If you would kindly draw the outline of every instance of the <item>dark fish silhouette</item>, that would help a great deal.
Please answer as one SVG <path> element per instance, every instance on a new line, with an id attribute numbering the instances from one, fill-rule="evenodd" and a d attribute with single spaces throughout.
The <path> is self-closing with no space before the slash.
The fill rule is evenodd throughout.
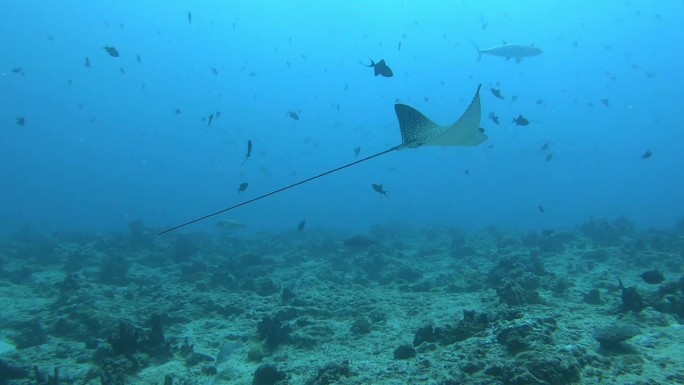
<path id="1" fill-rule="evenodd" d="M 87 57 L 85 57 L 84 66 L 89 68 L 91 67 L 89 58 Z"/>
<path id="2" fill-rule="evenodd" d="M 243 192 L 247 190 L 249 184 L 246 182 L 239 184 L 238 193 L 239 193 Z"/>
<path id="3" fill-rule="evenodd" d="M 371 59 L 371 63 L 370 65 L 366 65 L 362 63 L 361 64 L 367 67 L 373 67 L 374 69 L 374 75 L 376 76 L 380 75 L 384 77 L 392 77 L 393 73 L 389 66 L 386 63 L 384 59 L 379 61 L 380 62 L 376 63 Z"/>
<path id="4" fill-rule="evenodd" d="M 208 118 L 208 124 L 206 125 L 211 125 L 212 122 L 214 117 L 214 114 L 213 113 L 209 115 Z"/>
<path id="5" fill-rule="evenodd" d="M 117 49 L 114 47 L 110 46 L 106 46 L 103 48 L 110 56 L 115 57 L 119 57 L 119 53 Z"/>
<path id="6" fill-rule="evenodd" d="M 621 310 L 625 312 L 629 311 L 639 312 L 646 308 L 640 295 L 637 291 L 635 287 L 625 287 L 620 279 L 618 277 L 619 287 L 621 291 Z"/>
<path id="7" fill-rule="evenodd" d="M 653 154 L 650 150 L 645 151 L 641 156 L 641 159 L 646 159 L 650 158 Z"/>
<path id="8" fill-rule="evenodd" d="M 536 102 L 537 105 L 539 105 L 543 104 L 543 100 L 542 99 L 538 99 Z"/>
<path id="9" fill-rule="evenodd" d="M 121 74 L 125 74 L 125 71 L 123 67 L 120 67 L 120 70 Z"/>
<path id="10" fill-rule="evenodd" d="M 537 205 L 538 211 L 543 214 L 545 211 L 544 207 L 541 205 Z"/>
<path id="11" fill-rule="evenodd" d="M 344 246 L 354 251 L 360 251 L 378 243 L 377 241 L 373 239 L 366 236 L 360 235 L 356 235 L 347 239 L 343 242 Z"/>
<path id="12" fill-rule="evenodd" d="M 215 67 L 211 67 L 211 70 L 212 74 L 217 75 L 219 75 L 218 71 Z"/>
<path id="13" fill-rule="evenodd" d="M 547 162 L 552 160 L 553 156 L 552 152 L 551 154 L 550 152 L 549 154 L 547 154 L 545 159 Z"/>
<path id="14" fill-rule="evenodd" d="M 177 115 L 182 113 L 182 112 L 181 110 L 177 108 L 176 110 L 175 108 L 175 114 Z"/>
<path id="15" fill-rule="evenodd" d="M 290 111 L 288 111 L 286 115 L 292 119 L 295 120 L 299 120 L 299 116 L 298 112 Z"/>
<path id="16" fill-rule="evenodd" d="M 607 107 L 610 105 L 609 99 L 605 98 L 600 100 L 602 101 L 601 102 Z"/>
<path id="17" fill-rule="evenodd" d="M 24 75 L 24 73 L 23 69 L 19 67 L 14 67 L 16 68 L 12 68 L 11 72 L 15 74 L 19 74 Z"/>
<path id="18" fill-rule="evenodd" d="M 298 231 L 303 231 L 305 227 L 306 223 L 306 220 L 302 220 L 298 225 Z"/>
<path id="19" fill-rule="evenodd" d="M 191 24 L 192 22 L 192 13 L 189 11 L 187 15 L 188 22 Z"/>
<path id="20" fill-rule="evenodd" d="M 501 89 L 492 88 L 490 88 L 491 93 L 496 97 L 503 100 L 505 98 L 501 95 L 500 90 Z"/>
<path id="21" fill-rule="evenodd" d="M 528 120 L 521 115 L 519 115 L 519 117 L 513 119 L 512 122 L 516 124 L 518 126 L 526 126 L 529 124 L 529 120 Z"/>
<path id="22" fill-rule="evenodd" d="M 334 173 L 350 168 L 354 166 L 399 150 L 418 148 L 424 146 L 462 147 L 471 147 L 479 145 L 486 141 L 488 137 L 480 126 L 481 120 L 481 109 L 480 94 L 481 86 L 478 86 L 476 92 L 467 108 L 454 123 L 442 126 L 435 123 L 414 108 L 403 104 L 398 104 L 394 106 L 399 125 L 401 136 L 401 143 L 376 153 L 310 177 L 236 204 L 166 229 L 157 234 L 161 235 L 173 231 L 258 201 Z"/>
<path id="23" fill-rule="evenodd" d="M 372 184 L 372 188 L 377 192 L 380 194 L 387 196 L 388 196 L 388 192 L 383 189 L 383 185 L 379 184 Z"/>
<path id="24" fill-rule="evenodd" d="M 20 117 L 16 118 L 16 124 L 22 126 L 26 125 L 25 124 L 25 118 L 23 117 Z"/>
<path id="25" fill-rule="evenodd" d="M 359 157 L 358 156 L 360 153 L 361 149 L 360 145 L 359 147 L 357 147 L 354 149 L 355 157 Z"/>
<path id="26" fill-rule="evenodd" d="M 139 62 L 140 64 L 141 60 L 141 56 L 138 54 L 136 54 L 136 58 L 137 62 Z"/>
<path id="27" fill-rule="evenodd" d="M 247 152 L 244 160 L 242 164 L 245 164 L 248 159 L 250 158 L 252 149 L 252 142 L 253 141 L 249 140 L 247 142 Z"/>
<path id="28" fill-rule="evenodd" d="M 548 150 L 550 147 L 549 142 L 545 142 L 541 147 L 540 149 L 541 151 Z"/>
<path id="29" fill-rule="evenodd" d="M 499 116 L 497 116 L 494 112 L 490 112 L 488 116 L 496 125 L 499 125 Z"/>
<path id="30" fill-rule="evenodd" d="M 649 284 L 657 284 L 662 283 L 665 279 L 663 275 L 660 271 L 656 270 L 652 270 L 644 272 L 639 276 L 645 281 L 643 282 L 645 282 Z"/>

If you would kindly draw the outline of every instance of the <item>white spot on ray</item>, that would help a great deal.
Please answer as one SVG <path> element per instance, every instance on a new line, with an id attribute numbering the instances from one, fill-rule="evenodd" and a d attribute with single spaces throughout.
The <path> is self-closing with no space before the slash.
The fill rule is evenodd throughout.
<path id="1" fill-rule="evenodd" d="M 481 108 L 479 95 L 480 85 L 476 92 L 469 106 L 460 118 L 453 124 L 449 126 L 440 126 L 433 122 L 418 111 L 408 105 L 396 104 L 395 109 L 400 126 L 402 142 L 406 145 L 402 148 L 416 148 L 423 145 L 448 146 L 476 146 L 486 141 L 488 137 L 484 133 L 484 129 L 479 127 L 481 116 Z"/>

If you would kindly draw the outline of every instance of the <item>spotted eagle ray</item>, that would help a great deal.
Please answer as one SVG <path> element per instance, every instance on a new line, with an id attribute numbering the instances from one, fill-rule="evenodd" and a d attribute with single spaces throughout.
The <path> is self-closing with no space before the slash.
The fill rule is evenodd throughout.
<path id="1" fill-rule="evenodd" d="M 476 146 L 486 141 L 488 137 L 480 126 L 481 113 L 480 92 L 481 84 L 477 89 L 469 106 L 458 120 L 451 125 L 441 126 L 433 122 L 415 109 L 407 105 L 401 104 L 395 104 L 395 110 L 399 123 L 403 143 L 380 152 L 292 184 L 251 199 L 189 221 L 162 231 L 158 235 L 166 233 L 215 216 L 242 206 L 246 205 L 325 176 L 397 150 L 410 149 L 426 146 Z"/>

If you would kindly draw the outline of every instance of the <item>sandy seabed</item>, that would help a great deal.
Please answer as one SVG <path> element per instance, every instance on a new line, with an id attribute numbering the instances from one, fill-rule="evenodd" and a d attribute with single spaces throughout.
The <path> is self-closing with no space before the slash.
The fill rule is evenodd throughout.
<path id="1" fill-rule="evenodd" d="M 0 241 L 0 384 L 312 384 L 479 384 L 483 385 L 568 384 L 684 384 L 684 272 L 684 224 L 668 231 L 639 230 L 623 217 L 615 220 L 591 220 L 574 229 L 527 232 L 492 227 L 469 232 L 443 226 L 420 228 L 398 225 L 376 226 L 365 234 L 322 229 L 251 235 L 228 231 L 219 234 L 175 233 L 160 237 L 137 221 L 121 234 L 58 233 L 46 236 L 25 228 Z"/>

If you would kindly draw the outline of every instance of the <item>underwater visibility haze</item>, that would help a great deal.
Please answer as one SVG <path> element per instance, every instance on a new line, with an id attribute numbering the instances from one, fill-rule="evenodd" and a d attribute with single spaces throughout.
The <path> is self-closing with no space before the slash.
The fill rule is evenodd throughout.
<path id="1" fill-rule="evenodd" d="M 682 1 L 370 1 L 69 1 L 6 0 L 0 18 L 0 181 L 0 384 L 408 384 L 684 384 L 684 167 L 682 17 Z"/>

